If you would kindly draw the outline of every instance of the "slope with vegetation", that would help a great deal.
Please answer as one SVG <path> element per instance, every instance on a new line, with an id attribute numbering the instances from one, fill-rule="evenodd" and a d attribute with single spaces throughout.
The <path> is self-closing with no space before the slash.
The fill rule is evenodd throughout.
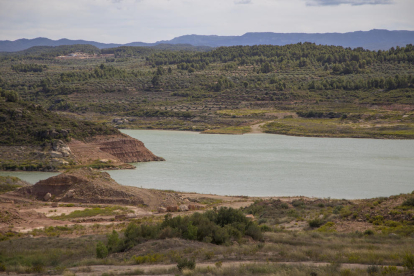
<path id="1" fill-rule="evenodd" d="M 16 91 L 24 100 L 39 104 L 46 109 L 89 120 L 110 122 L 115 126 L 125 128 L 149 128 L 209 131 L 215 133 L 245 133 L 249 126 L 263 122 L 263 132 L 295 135 L 342 137 L 364 137 L 410 139 L 414 138 L 414 67 L 414 48 L 411 44 L 404 47 L 392 48 L 386 51 L 371 51 L 360 48 L 353 49 L 334 46 L 323 46 L 310 43 L 300 43 L 284 46 L 244 46 L 222 47 L 205 52 L 178 46 L 174 48 L 121 47 L 101 50 L 93 46 L 81 45 L 34 49 L 2 55 L 0 88 Z M 57 58 L 75 52 L 91 53 L 90 58 Z"/>
<path id="2" fill-rule="evenodd" d="M 0 269 L 9 273 L 44 274 L 60 274 L 85 273 L 89 275 L 102 275 L 107 272 L 116 275 L 285 275 L 318 275 L 411 275 L 414 270 L 414 193 L 369 199 L 353 200 L 324 198 L 288 197 L 259 198 L 237 197 L 221 197 L 222 201 L 197 211 L 166 212 L 156 207 L 161 206 L 191 205 L 190 200 L 199 199 L 217 201 L 217 195 L 184 194 L 179 192 L 150 190 L 119 185 L 106 173 L 85 169 L 71 170 L 33 185 L 0 195 Z M 245 207 L 233 209 L 243 203 Z"/>
<path id="3" fill-rule="evenodd" d="M 257 199 L 253 205 L 239 210 L 225 207 L 179 216 L 158 214 L 137 217 L 120 223 L 87 225 L 83 224 L 52 226 L 23 233 L 3 232 L 0 236 L 0 264 L 6 272 L 31 273 L 87 273 L 91 275 L 101 275 L 110 271 L 116 275 L 163 275 L 167 274 L 182 275 L 411 275 L 414 269 L 413 240 L 413 194 L 403 194 L 396 196 L 352 201 L 331 199 L 287 198 Z M 101 214 L 107 216 L 126 211 L 123 206 L 100 206 L 95 208 L 76 211 L 56 219 L 76 218 Z M 9 210 L 6 217 L 18 214 Z M 246 214 L 254 214 L 255 219 L 247 218 Z M 26 201 L 25 205 L 38 204 Z M 31 239 L 29 235 L 37 236 Z"/>
<path id="4" fill-rule="evenodd" d="M 29 183 L 20 179 L 16 177 L 6 176 L 0 176 L 0 194 L 2 194 L 8 192 L 13 191 L 19 188 L 30 185 Z"/>
<path id="5" fill-rule="evenodd" d="M 116 128 L 100 123 L 71 119 L 61 116 L 38 105 L 21 100 L 17 92 L 0 89 L 0 168 L 4 170 L 55 170 L 59 168 L 77 166 L 81 165 L 114 168 L 118 166 L 125 166 L 124 162 L 135 162 L 140 161 L 163 160 L 154 155 L 144 147 L 143 143 L 119 132 Z M 82 152 L 89 154 L 87 159 L 82 157 Z"/>

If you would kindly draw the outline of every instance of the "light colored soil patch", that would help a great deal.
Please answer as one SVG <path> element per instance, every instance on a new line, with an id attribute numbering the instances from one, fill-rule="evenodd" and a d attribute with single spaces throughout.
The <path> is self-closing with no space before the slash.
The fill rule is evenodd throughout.
<path id="1" fill-rule="evenodd" d="M 94 204 L 86 207 L 51 207 L 51 205 L 32 208 L 28 207 L 23 207 L 18 204 L 10 203 L 0 203 L 0 211 L 12 214 L 9 220 L 4 222 L 0 222 L 0 231 L 6 232 L 10 230 L 22 233 L 27 233 L 37 229 L 41 229 L 53 226 L 53 227 L 66 225 L 67 226 L 72 226 L 76 224 L 87 226 L 91 226 L 97 223 L 101 225 L 105 225 L 123 223 L 129 220 L 118 219 L 120 220 L 114 220 L 115 216 L 100 216 L 88 217 L 79 222 L 75 221 L 63 221 L 51 219 L 55 216 L 59 216 L 63 214 L 67 215 L 75 211 L 82 211 L 88 208 L 94 208 Z M 152 212 L 136 206 L 123 206 L 131 210 L 135 217 L 131 217 L 132 219 L 137 218 L 141 218 L 154 215 Z M 100 205 L 101 207 L 112 206 L 114 205 Z"/>
<path id="2" fill-rule="evenodd" d="M 207 198 L 217 200 L 221 200 L 224 202 L 234 202 L 242 200 L 250 199 L 251 198 L 240 196 L 226 196 L 210 194 L 206 194 L 188 193 L 179 193 L 179 195 L 183 198 L 194 199 L 198 199 Z"/>
<path id="3" fill-rule="evenodd" d="M 133 211 L 134 214 L 138 216 L 137 217 L 149 216 L 153 215 L 153 213 L 144 209 L 138 207 L 132 206 L 124 206 L 126 207 L 132 211 Z"/>
<path id="4" fill-rule="evenodd" d="M 345 221 L 335 222 L 335 228 L 337 232 L 343 232 L 347 233 L 356 231 L 363 232 L 366 230 L 374 228 L 372 227 L 374 226 L 371 223 L 367 222 L 365 222 Z"/>
<path id="5" fill-rule="evenodd" d="M 123 164 L 119 159 L 112 155 L 99 149 L 98 145 L 91 143 L 86 143 L 73 139 L 69 144 L 68 144 L 74 156 L 76 156 L 76 161 L 80 164 L 87 164 L 93 162 L 93 160 L 111 160 L 113 165 L 117 166 Z"/>
<path id="6" fill-rule="evenodd" d="M 51 217 L 60 216 L 60 215 L 65 214 L 67 215 L 75 211 L 82 211 L 86 209 L 85 207 L 43 207 L 41 208 L 33 209 L 35 212 L 43 214 L 47 217 Z"/>
<path id="7" fill-rule="evenodd" d="M 249 133 L 263 133 L 261 126 L 262 126 L 267 123 L 269 122 L 264 122 L 262 123 L 251 125 L 251 132 Z"/>
<path id="8" fill-rule="evenodd" d="M 227 203 L 219 204 L 219 207 L 230 207 L 235 209 L 247 207 L 254 203 L 254 201 L 242 201 L 238 202 L 231 202 Z"/>

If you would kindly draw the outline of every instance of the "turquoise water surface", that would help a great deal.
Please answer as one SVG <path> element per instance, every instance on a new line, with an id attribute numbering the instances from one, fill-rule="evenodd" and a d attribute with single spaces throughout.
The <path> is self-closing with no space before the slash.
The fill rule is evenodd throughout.
<path id="1" fill-rule="evenodd" d="M 166 158 L 165 162 L 136 163 L 137 168 L 133 170 L 108 171 L 119 184 L 149 188 L 227 195 L 272 196 L 298 196 L 296 195 L 353 199 L 395 195 L 401 193 L 411 193 L 414 189 L 414 140 L 392 140 L 295 137 L 267 134 L 225 135 L 201 134 L 190 132 L 147 130 L 122 130 L 127 134 L 144 142 L 146 147 L 155 154 Z M 32 183 L 57 174 L 49 173 L 2 172 L 0 175 L 14 175 Z"/>

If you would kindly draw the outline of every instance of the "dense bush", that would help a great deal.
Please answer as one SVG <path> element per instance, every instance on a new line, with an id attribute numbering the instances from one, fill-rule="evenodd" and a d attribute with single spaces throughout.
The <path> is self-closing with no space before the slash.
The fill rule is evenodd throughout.
<path id="1" fill-rule="evenodd" d="M 409 270 L 414 270 L 414 254 L 410 253 L 407 252 L 403 258 L 403 266 Z"/>
<path id="2" fill-rule="evenodd" d="M 96 247 L 96 254 L 97 258 L 103 258 L 107 257 L 108 253 L 108 249 L 107 248 L 102 242 L 98 242 L 98 243 Z"/>
<path id="3" fill-rule="evenodd" d="M 406 200 L 402 203 L 402 206 L 414 206 L 414 197 L 412 197 Z"/>
<path id="4" fill-rule="evenodd" d="M 42 71 L 48 68 L 47 65 L 31 64 L 19 64 L 17 65 L 13 65 L 11 66 L 12 70 L 13 70 L 17 72 L 44 72 Z"/>
<path id="5" fill-rule="evenodd" d="M 374 235 L 374 231 L 370 229 L 366 230 L 363 232 L 363 234 L 368 236 L 373 235 Z"/>
<path id="6" fill-rule="evenodd" d="M 344 114 L 343 113 L 331 112 L 324 112 L 308 111 L 303 112 L 299 111 L 297 113 L 299 117 L 310 118 L 340 118 L 344 116 Z"/>
<path id="7" fill-rule="evenodd" d="M 195 240 L 217 244 L 228 244 L 233 240 L 238 240 L 246 235 L 251 237 L 255 240 L 263 240 L 263 235 L 259 226 L 247 218 L 242 211 L 231 208 L 224 207 L 217 210 L 213 210 L 202 213 L 194 213 L 193 215 L 184 217 L 179 216 L 173 217 L 169 214 L 166 215 L 162 223 L 154 224 L 143 224 L 139 225 L 133 222 L 130 223 L 125 230 L 123 238 L 119 238 L 118 232 L 114 231 L 109 235 L 106 247 L 109 253 L 129 250 L 132 247 L 147 240 L 171 238 L 175 237 L 184 239 Z"/>
<path id="8" fill-rule="evenodd" d="M 187 258 L 180 258 L 182 259 L 178 260 L 177 267 L 179 270 L 180 271 L 181 271 L 186 268 L 192 270 L 194 270 L 196 266 L 195 260 L 193 259 L 188 260 Z"/>
<path id="9" fill-rule="evenodd" d="M 318 228 L 319 227 L 324 223 L 322 219 L 316 218 L 314 219 L 313 219 L 308 222 L 310 227 L 314 228 Z"/>
<path id="10" fill-rule="evenodd" d="M 20 99 L 19 94 L 14 91 L 7 91 L 0 88 L 0 96 L 6 99 L 7 102 L 18 102 Z"/>
<path id="11" fill-rule="evenodd" d="M 147 110 L 136 110 L 125 113 L 129 116 L 144 117 L 177 117 L 190 118 L 194 116 L 189 112 L 183 111 L 168 111 L 149 109 L 145 109 Z"/>

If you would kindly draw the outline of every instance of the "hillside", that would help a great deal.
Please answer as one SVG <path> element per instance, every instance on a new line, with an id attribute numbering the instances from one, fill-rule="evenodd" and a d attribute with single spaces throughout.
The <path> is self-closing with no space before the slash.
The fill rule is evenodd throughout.
<path id="1" fill-rule="evenodd" d="M 401 46 L 414 43 L 414 31 L 398 31 L 378 30 L 374 29 L 369 31 L 360 31 L 344 33 L 274 33 L 270 32 L 262 33 L 257 32 L 244 34 L 240 36 L 188 35 L 177 37 L 171 40 L 161 42 L 174 44 L 177 43 L 187 43 L 196 46 L 201 45 L 214 47 L 244 45 L 242 46 L 263 45 L 277 45 L 281 46 L 291 44 L 309 42 L 322 45 L 331 45 L 355 48 L 360 47 L 371 50 L 387 50 L 392 47 Z"/>
<path id="2" fill-rule="evenodd" d="M 360 47 L 371 50 L 387 50 L 392 47 L 401 46 L 414 43 L 414 31 L 398 31 L 378 30 L 374 29 L 369 31 L 359 31 L 344 33 L 274 33 L 270 32 L 256 33 L 249 33 L 239 36 L 196 35 L 188 35 L 180 36 L 170 40 L 164 40 L 153 43 L 137 42 L 133 42 L 125 44 L 108 43 L 103 43 L 92 41 L 63 39 L 57 40 L 53 40 L 46 38 L 24 39 L 20 39 L 13 41 L 0 41 L 0 52 L 12 52 L 24 50 L 34 46 L 55 46 L 81 44 L 89 44 L 101 49 L 123 46 L 132 46 L 149 47 L 164 44 L 187 44 L 195 46 L 205 46 L 214 47 L 244 45 L 280 45 L 295 44 L 301 42 L 309 42 L 324 45 L 331 45 L 355 48 Z"/>
<path id="3" fill-rule="evenodd" d="M 123 163 L 127 162 L 156 161 L 164 159 L 155 156 L 139 141 L 121 133 L 116 129 L 107 125 L 66 118 L 45 109 L 39 105 L 21 101 L 15 92 L 0 90 L 0 119 L 1 123 L 0 136 L 0 168 L 8 170 L 20 169 L 25 170 L 55 170 L 62 167 L 81 166 L 88 166 L 113 168 L 131 166 Z"/>
<path id="4" fill-rule="evenodd" d="M 255 126 L 253 131 L 305 136 L 410 139 L 414 138 L 414 47 L 409 45 L 384 51 L 372 51 L 359 48 L 353 49 L 336 46 L 323 46 L 310 43 L 299 43 L 282 46 L 269 45 L 220 47 L 209 51 L 194 50 L 178 51 L 172 48 L 164 49 L 125 46 L 100 50 L 93 46 L 81 45 L 34 49 L 2 56 L 0 87 L 6 90 L 13 90 L 24 100 L 41 106 L 46 110 L 59 112 L 62 116 L 89 121 L 104 122 L 118 128 L 147 128 L 204 131 L 208 133 L 247 133 Z M 14 139 L 26 139 L 22 136 Z"/>

